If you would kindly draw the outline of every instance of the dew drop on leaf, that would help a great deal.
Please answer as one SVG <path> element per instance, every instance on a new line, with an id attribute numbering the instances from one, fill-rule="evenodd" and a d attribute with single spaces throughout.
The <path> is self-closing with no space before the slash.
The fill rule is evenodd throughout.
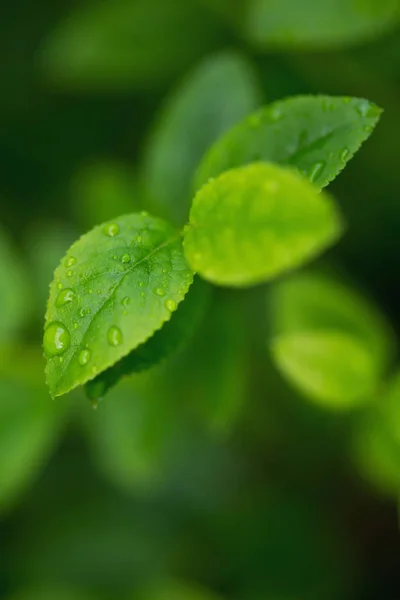
<path id="1" fill-rule="evenodd" d="M 73 274 L 73 271 L 72 270 L 68 270 L 66 273 L 66 276 L 69 278 L 71 278 Z"/>
<path id="2" fill-rule="evenodd" d="M 81 351 L 78 358 L 78 361 L 81 366 L 83 366 L 87 365 L 90 360 L 91 356 L 91 353 L 89 349 L 85 349 Z"/>
<path id="3" fill-rule="evenodd" d="M 161 297 L 165 295 L 165 291 L 161 288 L 156 288 L 154 291 L 154 292 L 156 295 Z"/>
<path id="4" fill-rule="evenodd" d="M 67 304 L 72 302 L 75 298 L 76 294 L 75 293 L 72 289 L 68 288 L 67 288 L 63 290 L 62 290 L 58 295 L 55 303 L 56 307 L 61 307 Z"/>
<path id="5" fill-rule="evenodd" d="M 118 327 L 114 326 L 112 326 L 109 330 L 108 329 L 107 338 L 109 345 L 114 346 L 118 346 L 122 344 L 123 342 L 123 336 L 121 331 Z"/>
<path id="6" fill-rule="evenodd" d="M 120 229 L 117 223 L 110 223 L 105 225 L 104 224 L 103 230 L 102 230 L 104 234 L 105 235 L 109 237 L 113 237 L 117 236 L 120 232 Z"/>
<path id="7" fill-rule="evenodd" d="M 131 297 L 127 296 L 123 298 L 121 302 L 122 306 L 126 307 L 127 306 L 128 306 L 130 302 L 130 298 Z"/>
<path id="8" fill-rule="evenodd" d="M 45 354 L 49 357 L 58 356 L 62 355 L 70 346 L 70 335 L 65 325 L 58 321 L 54 321 L 48 325 L 44 333 L 44 342 L 43 342 Z"/>
<path id="9" fill-rule="evenodd" d="M 346 161 L 350 154 L 350 152 L 348 148 L 344 148 L 341 153 L 340 156 L 341 160 Z"/>
<path id="10" fill-rule="evenodd" d="M 175 311 L 177 307 L 177 305 L 175 301 L 171 299 L 169 299 L 165 301 L 165 305 L 168 311 L 169 310 L 171 312 Z"/>
<path id="11" fill-rule="evenodd" d="M 75 257 L 71 256 L 66 259 L 65 265 L 66 267 L 70 267 L 76 264 L 77 263 L 77 259 Z"/>
<path id="12" fill-rule="evenodd" d="M 129 254 L 125 253 L 126 254 L 123 254 L 121 258 L 121 262 L 125 264 L 129 263 L 131 260 L 131 258 Z"/>
<path id="13" fill-rule="evenodd" d="M 136 241 L 138 244 L 142 243 L 142 236 L 138 235 L 140 236 L 137 236 Z"/>
<path id="14" fill-rule="evenodd" d="M 308 174 L 308 176 L 311 182 L 314 183 L 322 173 L 325 167 L 325 163 L 321 161 L 316 163 L 311 167 L 311 168 Z"/>

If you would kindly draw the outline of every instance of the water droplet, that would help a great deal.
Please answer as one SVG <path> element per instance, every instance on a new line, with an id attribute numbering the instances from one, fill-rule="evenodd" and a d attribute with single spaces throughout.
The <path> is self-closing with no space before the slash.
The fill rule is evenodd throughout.
<path id="1" fill-rule="evenodd" d="M 350 154 L 350 152 L 348 148 L 344 148 L 341 152 L 340 157 L 342 161 L 346 161 Z"/>
<path id="2" fill-rule="evenodd" d="M 112 346 L 118 346 L 122 344 L 123 342 L 123 336 L 121 331 L 118 327 L 114 326 L 113 326 L 108 330 L 107 337 L 108 343 Z"/>
<path id="3" fill-rule="evenodd" d="M 143 217 L 144 217 L 144 218 L 149 216 L 149 213 L 147 211 L 143 211 L 139 214 Z"/>
<path id="4" fill-rule="evenodd" d="M 125 264 L 129 263 L 131 260 L 131 259 L 130 255 L 126 253 L 127 254 L 123 254 L 121 258 L 121 262 Z"/>
<path id="5" fill-rule="evenodd" d="M 142 291 L 140 295 L 142 296 L 140 297 L 145 297 L 145 293 L 143 292 Z"/>
<path id="6" fill-rule="evenodd" d="M 66 273 L 66 276 L 69 278 L 71 278 L 73 274 L 73 271 L 72 270 L 68 270 Z"/>
<path id="7" fill-rule="evenodd" d="M 104 225 L 102 230 L 104 235 L 108 236 L 109 237 L 114 237 L 116 236 L 120 233 L 120 229 L 117 223 L 110 223 L 105 225 Z"/>
<path id="8" fill-rule="evenodd" d="M 75 322 L 73 325 L 73 327 L 76 331 L 78 328 L 78 323 Z"/>
<path id="9" fill-rule="evenodd" d="M 68 267 L 70 267 L 76 264 L 77 263 L 77 259 L 75 257 L 71 256 L 72 257 L 67 258 L 65 262 L 65 266 Z"/>
<path id="10" fill-rule="evenodd" d="M 161 288 L 159 287 L 154 290 L 154 292 L 156 295 L 161 297 L 165 295 L 165 291 Z"/>
<path id="11" fill-rule="evenodd" d="M 169 310 L 171 312 L 175 311 L 177 307 L 177 305 L 175 301 L 171 299 L 169 299 L 165 301 L 165 305 L 168 311 Z"/>
<path id="12" fill-rule="evenodd" d="M 312 183 L 314 183 L 322 173 L 325 167 L 325 163 L 323 162 L 316 162 L 311 168 L 307 175 Z"/>
<path id="13" fill-rule="evenodd" d="M 57 307 L 61 307 L 71 302 L 75 299 L 76 294 L 75 293 L 72 289 L 66 288 L 59 293 L 56 300 L 55 304 Z"/>
<path id="14" fill-rule="evenodd" d="M 356 110 L 360 116 L 365 117 L 374 117 L 379 115 L 380 114 L 380 110 L 376 106 L 365 100 L 366 101 L 363 101 L 357 105 Z"/>
<path id="15" fill-rule="evenodd" d="M 372 127 L 374 126 L 365 126 L 364 128 L 364 132 L 368 133 L 372 133 L 374 128 Z"/>
<path id="16" fill-rule="evenodd" d="M 78 359 L 80 366 L 84 366 L 87 365 L 90 360 L 91 356 L 91 353 L 89 349 L 83 349 L 80 353 Z"/>
<path id="17" fill-rule="evenodd" d="M 83 308 L 81 308 L 78 312 L 78 313 L 81 318 L 85 317 L 85 316 L 87 313 L 87 311 Z"/>
<path id="18" fill-rule="evenodd" d="M 62 355 L 70 346 L 70 335 L 66 327 L 60 322 L 54 320 L 46 329 L 44 335 L 44 340 L 43 342 L 45 354 L 50 357 Z"/>
<path id="19" fill-rule="evenodd" d="M 123 298 L 121 302 L 122 306 L 126 307 L 127 306 L 129 305 L 130 301 L 130 297 L 127 296 Z"/>
<path id="20" fill-rule="evenodd" d="M 88 291 L 90 295 L 91 294 L 93 293 L 93 289 L 89 289 Z"/>
<path id="21" fill-rule="evenodd" d="M 114 255 L 113 258 L 113 260 L 117 260 L 118 259 L 117 255 Z"/>
<path id="22" fill-rule="evenodd" d="M 99 295 L 101 294 L 101 290 L 99 289 L 95 291 L 97 292 L 96 293 Z"/>
<path id="23" fill-rule="evenodd" d="M 139 244 L 142 243 L 142 236 L 140 235 L 139 234 L 136 238 L 136 242 Z"/>
<path id="24" fill-rule="evenodd" d="M 63 286 L 62 283 L 58 283 L 57 286 L 58 289 L 61 290 Z"/>
<path id="25" fill-rule="evenodd" d="M 141 281 L 138 283 L 139 288 L 140 287 L 144 287 L 145 286 L 145 282 Z"/>

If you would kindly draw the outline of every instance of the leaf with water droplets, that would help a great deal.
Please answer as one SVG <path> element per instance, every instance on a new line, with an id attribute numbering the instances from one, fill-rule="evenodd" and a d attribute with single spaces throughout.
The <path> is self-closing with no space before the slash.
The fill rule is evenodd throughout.
<path id="1" fill-rule="evenodd" d="M 171 302 L 177 307 L 183 299 L 193 280 L 193 274 L 186 264 L 179 233 L 171 226 L 163 221 L 141 213 L 121 217 L 114 221 L 96 227 L 73 245 L 57 269 L 50 290 L 43 344 L 47 362 L 46 373 L 50 391 L 55 397 L 91 380 L 117 363 L 136 348 L 144 343 L 171 318 Z"/>
<path id="2" fill-rule="evenodd" d="M 208 305 L 210 296 L 210 287 L 204 282 L 197 279 L 188 293 L 184 301 L 178 306 L 175 300 L 169 297 L 165 302 L 165 307 L 171 314 L 171 319 L 150 338 L 113 366 L 100 374 L 94 379 L 86 384 L 85 388 L 88 398 L 95 401 L 100 398 L 123 377 L 135 373 L 148 369 L 159 363 L 179 348 L 188 340 L 200 323 Z"/>
<path id="3" fill-rule="evenodd" d="M 276 102 L 251 115 L 232 129 L 211 147 L 201 163 L 195 178 L 195 188 L 198 189 L 211 178 L 229 169 L 257 161 L 269 161 L 297 168 L 300 172 L 321 188 L 325 187 L 339 174 L 369 136 L 378 122 L 382 111 L 375 105 L 364 99 L 344 97 L 316 96 L 299 96 Z"/>
<path id="4" fill-rule="evenodd" d="M 283 272 L 301 265 L 316 257 L 336 241 L 342 232 L 342 223 L 334 204 L 328 194 L 320 193 L 317 188 L 304 178 L 287 168 L 267 163 L 256 163 L 228 171 L 206 184 L 195 197 L 190 214 L 190 224 L 185 228 L 184 241 L 185 255 L 190 266 L 204 278 L 216 284 L 232 286 L 245 286 L 269 280 Z"/>
<path id="5" fill-rule="evenodd" d="M 179 223 L 185 222 L 189 211 L 191 178 L 204 153 L 220 136 L 237 122 L 260 105 L 260 95 L 252 65 L 242 55 L 231 52 L 223 52 L 208 58 L 191 73 L 171 96 L 164 108 L 151 134 L 144 161 L 144 173 L 148 191 L 158 214 Z"/>
<path id="6" fill-rule="evenodd" d="M 326 49 L 346 46 L 367 41 L 385 33 L 398 23 L 399 15 L 399 5 L 398 0 L 342 0 L 301 0 L 249 0 L 243 27 L 247 38 L 256 45 L 263 48 L 304 49 Z"/>
<path id="7" fill-rule="evenodd" d="M 315 401 L 330 407 L 349 408 L 369 399 L 384 377 L 392 358 L 393 348 L 393 335 L 390 328 L 376 308 L 371 304 L 349 284 L 341 281 L 335 276 L 312 271 L 294 275 L 276 284 L 269 292 L 268 314 L 274 337 L 271 344 L 272 355 L 277 366 L 289 381 Z"/>

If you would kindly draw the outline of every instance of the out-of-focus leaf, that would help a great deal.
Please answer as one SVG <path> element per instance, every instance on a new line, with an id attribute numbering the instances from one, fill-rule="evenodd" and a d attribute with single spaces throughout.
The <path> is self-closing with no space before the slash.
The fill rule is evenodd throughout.
<path id="1" fill-rule="evenodd" d="M 149 87 L 159 87 L 180 73 L 206 52 L 220 46 L 224 33 L 220 23 L 210 17 L 209 11 L 195 0 L 112 0 L 105 0 L 79 6 L 59 24 L 46 41 L 40 56 L 41 67 L 47 77 L 59 87 L 81 90 L 116 90 Z"/>
<path id="2" fill-rule="evenodd" d="M 370 136 L 380 117 L 381 109 L 364 99 L 344 97 L 318 96 L 298 96 L 278 101 L 256 112 L 237 125 L 216 142 L 206 154 L 195 177 L 195 188 L 197 189 L 211 178 L 226 170 L 259 160 L 268 161 L 295 167 L 319 187 L 324 187 L 338 175 L 364 142 Z"/>
<path id="3" fill-rule="evenodd" d="M 30 315 L 32 309 L 31 294 L 31 282 L 28 278 L 28 274 L 21 261 L 4 231 L 0 228 L 0 337 L 0 342 L 6 342 L 12 340 L 21 328 L 26 322 Z"/>
<path id="4" fill-rule="evenodd" d="M 341 282 L 337 277 L 311 271 L 294 275 L 276 284 L 269 294 L 269 316 L 275 340 L 272 344 L 273 357 L 282 372 L 310 397 L 332 407 L 350 407 L 362 401 L 367 401 L 376 390 L 388 367 L 393 349 L 393 337 L 390 328 L 378 310 L 348 284 Z"/>
<path id="5" fill-rule="evenodd" d="M 113 366 L 102 373 L 94 379 L 88 382 L 85 387 L 88 397 L 93 400 L 97 400 L 101 397 L 124 376 L 143 371 L 166 359 L 171 353 L 179 349 L 188 340 L 199 325 L 205 313 L 210 297 L 210 287 L 201 280 L 196 280 L 186 297 L 184 302 L 179 305 L 178 310 L 174 312 L 171 319 L 167 322 L 149 339 Z"/>
<path id="6" fill-rule="evenodd" d="M 193 274 L 186 265 L 179 233 L 165 222 L 142 213 L 127 215 L 119 218 L 114 222 L 98 226 L 73 244 L 55 273 L 50 292 L 44 336 L 44 350 L 48 359 L 46 370 L 48 384 L 52 395 L 61 395 L 90 380 L 113 365 L 151 337 L 163 324 L 169 320 L 186 293 L 193 280 Z"/>
<path id="7" fill-rule="evenodd" d="M 34 479 L 41 467 L 48 457 L 59 434 L 64 407 L 51 401 L 44 387 L 39 385 L 29 384 L 15 378 L 6 377 L 0 379 L 0 512 L 9 508 L 20 496 Z M 20 361 L 19 370 L 24 369 L 24 365 Z"/>
<path id="8" fill-rule="evenodd" d="M 273 358 L 283 373 L 310 397 L 332 407 L 350 407 L 363 400 L 367 401 L 376 390 L 388 367 L 393 348 L 392 332 L 380 312 L 350 285 L 333 276 L 319 272 L 311 271 L 291 276 L 278 283 L 269 292 L 269 318 L 275 339 L 272 343 Z"/>
<path id="9" fill-rule="evenodd" d="M 304 0 L 300 3 L 296 0 L 249 0 L 244 29 L 246 37 L 256 45 L 264 48 L 301 49 L 320 49 L 341 47 L 367 41 L 385 33 L 397 24 L 400 13 L 398 0 L 323 0 Z"/>
<path id="10" fill-rule="evenodd" d="M 184 243 L 185 256 L 192 269 L 206 279 L 216 284 L 231 286 L 245 286 L 269 280 L 283 272 L 299 266 L 313 259 L 336 241 L 342 232 L 341 218 L 329 196 L 322 193 L 304 178 L 286 168 L 266 163 L 256 163 L 225 172 L 205 185 L 196 195 L 190 213 L 190 224 L 185 228 Z"/>
<path id="11" fill-rule="evenodd" d="M 168 100 L 151 135 L 144 163 L 144 172 L 149 194 L 153 200 L 158 214 L 173 219 L 178 223 L 184 222 L 187 217 L 191 195 L 191 183 L 194 172 L 206 150 L 222 134 L 259 105 L 261 96 L 252 66 L 243 55 L 232 52 L 225 52 L 208 58 L 189 75 Z"/>
<path id="12" fill-rule="evenodd" d="M 8 598 L 8 600 L 98 600 L 98 596 L 90 594 L 85 591 L 73 589 L 69 589 L 54 587 L 39 587 L 33 589 L 25 590 L 15 594 Z"/>
<path id="13" fill-rule="evenodd" d="M 380 372 L 374 356 L 374 351 L 352 336 L 344 332 L 332 330 L 320 330 L 284 334 L 274 339 L 271 344 L 271 351 L 276 364 L 284 376 L 308 396 L 324 404 L 340 408 L 352 406 L 358 402 L 364 402 L 376 389 L 380 380 Z"/>
<path id="14" fill-rule="evenodd" d="M 97 161 L 87 165 L 77 172 L 71 183 L 71 197 L 73 211 L 79 223 L 88 228 L 142 208 L 142 194 L 131 169 L 122 163 L 107 161 Z"/>

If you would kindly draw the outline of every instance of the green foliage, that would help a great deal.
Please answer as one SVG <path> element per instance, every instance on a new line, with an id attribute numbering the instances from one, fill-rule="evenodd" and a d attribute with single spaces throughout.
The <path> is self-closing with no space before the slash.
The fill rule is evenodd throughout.
<path id="1" fill-rule="evenodd" d="M 326 0 L 322 3 L 318 0 L 307 0 L 300 2 L 296 0 L 249 0 L 244 30 L 247 38 L 256 45 L 263 48 L 287 48 L 312 49 L 339 47 L 346 45 L 353 45 L 375 37 L 396 25 L 400 16 L 400 12 L 398 0 L 333 0 Z"/>
<path id="2" fill-rule="evenodd" d="M 392 352 L 392 333 L 379 312 L 366 299 L 336 277 L 316 272 L 305 272 L 288 278 L 275 286 L 271 292 L 269 303 L 269 318 L 273 327 L 272 351 L 275 362 L 284 375 L 309 397 L 332 408 L 348 408 L 368 400 L 377 389 L 388 367 Z"/>
<path id="3" fill-rule="evenodd" d="M 200 587 L 180 582 L 168 582 L 160 585 L 156 585 L 149 589 L 142 590 L 139 595 L 134 595 L 132 600 L 217 600 L 217 596 L 205 589 L 200 589 Z"/>
<path id="4" fill-rule="evenodd" d="M 28 275 L 21 260 L 16 253 L 10 241 L 4 232 L 0 228 L 0 312 L 1 316 L 0 321 L 0 343 L 10 340 L 22 327 L 26 322 L 32 307 L 30 302 L 26 301 L 29 296 L 29 286 Z"/>
<path id="5" fill-rule="evenodd" d="M 98 226 L 73 245 L 56 271 L 54 280 L 51 286 L 44 337 L 44 350 L 48 359 L 46 373 L 51 395 L 59 395 L 89 381 L 143 343 L 170 318 L 183 298 L 192 282 L 193 276 L 185 262 L 178 233 L 167 223 L 143 213 L 119 218 L 116 222 Z"/>
<path id="6" fill-rule="evenodd" d="M 23 382 L 19 376 L 0 378 L 0 513 L 5 511 L 21 494 L 33 480 L 53 449 L 54 443 L 58 436 L 64 408 L 49 401 L 48 395 L 42 385 Z M 19 361 L 19 373 L 24 367 L 22 361 Z"/>
<path id="7" fill-rule="evenodd" d="M 144 174 L 147 184 L 148 192 L 159 214 L 172 219 L 178 223 L 184 222 L 188 215 L 191 192 L 191 182 L 194 171 L 208 147 L 222 134 L 259 105 L 261 95 L 252 65 L 243 55 L 233 52 L 224 52 L 208 58 L 189 75 L 173 93 L 165 105 L 151 134 L 144 162 Z"/>
<path id="8" fill-rule="evenodd" d="M 89 3 L 78 7 L 54 31 L 44 45 L 41 57 L 41 67 L 46 77 L 60 87 L 81 90 L 113 90 L 117 91 L 145 87 L 158 87 L 180 73 L 207 50 L 219 46 L 222 30 L 218 22 L 209 20 L 209 12 L 196 0 L 106 0 L 99 3 Z"/>
<path id="9" fill-rule="evenodd" d="M 318 189 L 305 180 L 289 170 L 276 165 L 257 163 L 226 172 L 204 186 L 195 197 L 190 214 L 190 222 L 185 232 L 184 242 L 185 254 L 190 266 L 203 277 L 214 283 L 233 286 L 244 286 L 268 280 L 282 272 L 300 265 L 316 256 L 338 239 L 342 229 L 341 220 L 329 196 L 319 193 Z"/>
<path id="10" fill-rule="evenodd" d="M 261 160 L 295 167 L 319 187 L 324 187 L 338 175 L 372 132 L 380 117 L 381 109 L 366 100 L 346 97 L 312 96 L 290 98 L 276 102 L 258 111 L 241 122 L 216 142 L 207 153 L 199 167 L 195 179 L 196 189 L 225 170 Z"/>

